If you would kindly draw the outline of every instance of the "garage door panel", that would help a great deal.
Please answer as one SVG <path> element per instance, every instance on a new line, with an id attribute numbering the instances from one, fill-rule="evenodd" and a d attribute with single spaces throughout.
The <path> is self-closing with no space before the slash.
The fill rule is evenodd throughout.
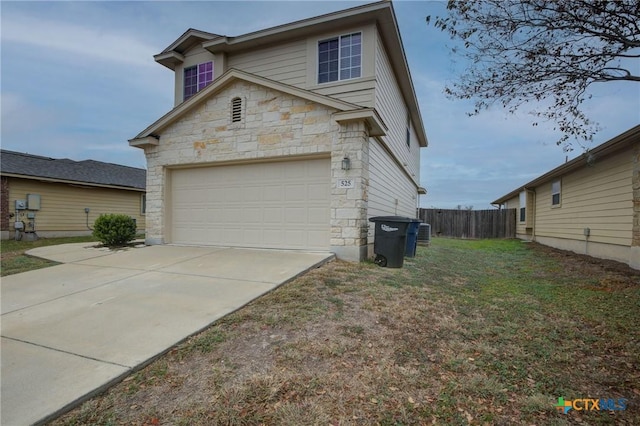
<path id="1" fill-rule="evenodd" d="M 287 162 L 172 170 L 171 186 L 172 196 L 171 216 L 172 242 L 186 244 L 325 250 L 329 248 L 330 212 L 330 163 L 328 159 Z"/>
<path id="2" fill-rule="evenodd" d="M 253 229 L 245 229 L 243 232 L 243 236 L 244 236 L 243 240 L 246 241 L 256 241 L 261 240 L 262 236 L 262 231 Z"/>
<path id="3" fill-rule="evenodd" d="M 285 240 L 288 245 L 296 247 L 303 246 L 306 242 L 306 236 L 307 232 L 300 230 L 293 230 L 289 229 L 284 231 Z"/>
<path id="4" fill-rule="evenodd" d="M 317 184 L 309 184 L 308 189 L 310 196 L 311 201 L 316 200 L 323 201 L 329 199 L 330 195 L 330 189 L 327 185 Z"/>
<path id="5" fill-rule="evenodd" d="M 308 234 L 309 244 L 312 245 L 317 245 L 322 244 L 322 243 L 326 238 L 326 234 L 324 230 L 309 230 L 307 234 Z"/>
<path id="6" fill-rule="evenodd" d="M 262 200 L 266 202 L 278 201 L 282 200 L 283 188 L 279 185 L 277 186 L 262 186 Z"/>
<path id="7" fill-rule="evenodd" d="M 307 175 L 307 169 L 305 164 L 299 163 L 291 163 L 288 168 L 283 169 L 283 177 L 290 180 L 299 179 L 305 179 Z"/>
<path id="8" fill-rule="evenodd" d="M 290 201 L 299 202 L 306 201 L 309 195 L 307 189 L 306 185 L 287 185 L 285 189 L 285 201 Z"/>
<path id="9" fill-rule="evenodd" d="M 243 223 L 261 223 L 263 220 L 262 210 L 257 208 L 251 208 L 242 210 L 242 214 L 241 218 Z"/>
<path id="10" fill-rule="evenodd" d="M 299 208 L 289 208 L 286 210 L 285 217 L 286 222 L 290 225 L 293 224 L 299 224 L 308 223 L 307 214 L 307 209 L 301 207 Z"/>
<path id="11" fill-rule="evenodd" d="M 192 218 L 194 223 L 197 224 L 203 224 L 207 222 L 210 218 L 206 209 L 194 209 L 191 214 L 192 214 Z"/>
<path id="12" fill-rule="evenodd" d="M 283 221 L 283 208 L 279 207 L 264 207 L 263 210 L 263 224 L 281 224 Z"/>
<path id="13" fill-rule="evenodd" d="M 252 202 L 257 203 L 261 201 L 262 199 L 262 191 L 260 187 L 250 187 L 246 186 L 242 188 L 243 196 L 243 198 L 245 202 Z"/>
<path id="14" fill-rule="evenodd" d="M 328 217 L 330 213 L 328 208 L 322 207 L 310 207 L 307 212 L 308 214 L 308 219 L 309 223 L 320 223 L 324 218 Z"/>
<path id="15" fill-rule="evenodd" d="M 282 236 L 282 232 L 280 229 L 276 230 L 271 229 L 267 229 L 263 231 L 263 235 L 262 236 L 264 241 L 267 246 L 270 245 L 276 245 L 281 244 Z"/>

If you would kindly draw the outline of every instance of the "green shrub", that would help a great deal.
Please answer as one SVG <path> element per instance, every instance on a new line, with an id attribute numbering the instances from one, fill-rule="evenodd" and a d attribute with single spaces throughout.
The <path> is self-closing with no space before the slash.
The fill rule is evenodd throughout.
<path id="1" fill-rule="evenodd" d="M 136 224 L 134 219 L 129 216 L 122 214 L 101 214 L 96 220 L 94 224 L 93 235 L 104 244 L 108 246 L 116 246 L 126 244 L 136 238 Z"/>

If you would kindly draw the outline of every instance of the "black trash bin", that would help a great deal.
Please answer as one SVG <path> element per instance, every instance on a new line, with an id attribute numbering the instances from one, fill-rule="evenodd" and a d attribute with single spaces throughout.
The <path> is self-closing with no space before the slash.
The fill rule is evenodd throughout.
<path id="1" fill-rule="evenodd" d="M 418 233 L 420 228 L 421 221 L 417 219 L 411 219 L 407 231 L 406 246 L 405 253 L 405 257 L 415 257 L 417 248 Z"/>
<path id="2" fill-rule="evenodd" d="M 398 216 L 380 216 L 371 218 L 368 220 L 375 223 L 375 229 L 374 252 L 376 255 L 374 262 L 379 266 L 395 268 L 401 268 L 403 264 L 406 247 L 407 231 L 408 227 L 414 219 Z"/>

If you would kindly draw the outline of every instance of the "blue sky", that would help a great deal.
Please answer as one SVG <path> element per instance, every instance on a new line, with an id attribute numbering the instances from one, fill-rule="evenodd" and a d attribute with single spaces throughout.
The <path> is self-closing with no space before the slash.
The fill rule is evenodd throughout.
<path id="1" fill-rule="evenodd" d="M 60 158 L 91 159 L 145 168 L 145 159 L 141 150 L 129 147 L 127 141 L 173 107 L 173 72 L 153 61 L 153 55 L 159 53 L 190 27 L 225 35 L 233 36 L 362 4 L 367 2 L 319 2 L 305 1 L 277 2 L 21 2 L 1 1 L 1 144 L 4 149 Z M 473 118 L 465 114 L 473 108 L 471 102 L 448 100 L 443 93 L 444 86 L 465 63 L 449 54 L 450 39 L 425 23 L 425 16 L 445 13 L 444 2 L 414 1 L 395 1 L 394 5 L 430 146 L 421 153 L 421 184 L 430 192 L 420 200 L 423 207 L 454 208 L 459 205 L 490 209 L 490 202 L 565 161 L 566 155 L 554 142 L 558 137 L 549 125 L 531 126 L 531 117 L 524 111 L 517 115 L 509 115 L 500 109 L 493 109 Z M 595 138 L 595 146 L 640 123 L 640 83 L 604 83 L 592 89 L 593 98 L 584 105 L 590 117 L 600 123 L 602 130 Z M 581 153 L 576 149 L 569 158 Z"/>

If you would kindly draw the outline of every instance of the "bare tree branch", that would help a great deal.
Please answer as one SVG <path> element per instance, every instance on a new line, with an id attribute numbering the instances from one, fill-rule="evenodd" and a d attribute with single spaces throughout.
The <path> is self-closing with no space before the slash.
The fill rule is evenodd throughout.
<path id="1" fill-rule="evenodd" d="M 617 81 L 640 82 L 640 77 L 637 73 L 640 56 L 640 3 L 636 0 L 465 0 L 461 1 L 449 0 L 447 7 L 449 16 L 435 18 L 434 26 L 462 42 L 464 49 L 454 49 L 454 53 L 466 57 L 469 65 L 456 82 L 445 88 L 445 93 L 452 98 L 475 100 L 473 115 L 478 114 L 497 102 L 512 113 L 532 101 L 547 101 L 547 110 L 533 112 L 537 126 L 539 119 L 554 122 L 563 135 L 557 143 L 567 150 L 571 150 L 570 138 L 580 141 L 590 141 L 599 127 L 580 108 L 587 97 L 589 86 L 595 83 Z"/>

